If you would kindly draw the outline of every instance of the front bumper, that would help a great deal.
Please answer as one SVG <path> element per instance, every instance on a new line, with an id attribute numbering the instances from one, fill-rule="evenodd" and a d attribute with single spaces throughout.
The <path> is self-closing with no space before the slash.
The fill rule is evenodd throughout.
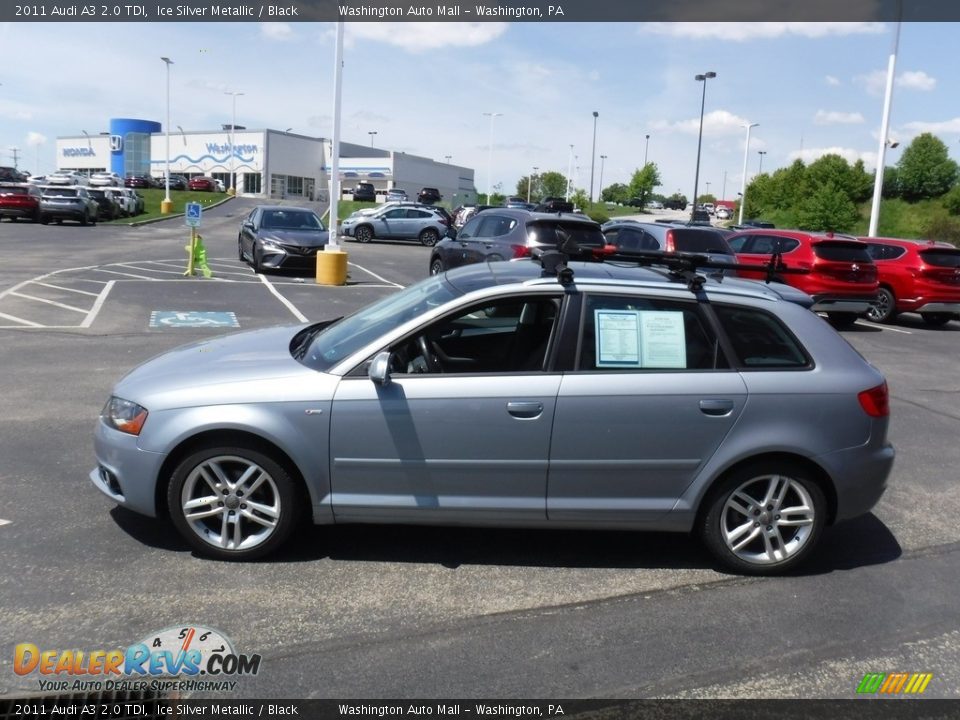
<path id="1" fill-rule="evenodd" d="M 156 484 L 165 455 L 142 450 L 138 446 L 138 438 L 111 428 L 98 418 L 94 441 L 94 448 L 97 465 L 88 476 L 95 487 L 116 503 L 139 513 L 152 517 L 157 517 Z"/>

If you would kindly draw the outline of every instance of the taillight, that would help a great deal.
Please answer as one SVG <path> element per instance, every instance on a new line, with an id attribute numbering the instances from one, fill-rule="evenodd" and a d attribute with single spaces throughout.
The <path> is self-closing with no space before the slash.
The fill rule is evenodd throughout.
<path id="1" fill-rule="evenodd" d="M 672 230 L 667 230 L 665 238 L 665 252 L 675 252 L 676 248 L 675 244 L 674 235 Z"/>
<path id="2" fill-rule="evenodd" d="M 858 399 L 863 409 L 870 417 L 889 417 L 889 399 L 888 388 L 885 380 L 883 383 L 873 388 L 863 391 L 858 394 Z"/>
<path id="3" fill-rule="evenodd" d="M 513 252 L 513 259 L 528 257 L 531 255 L 531 251 L 529 247 L 525 245 L 514 244 L 510 246 Z"/>

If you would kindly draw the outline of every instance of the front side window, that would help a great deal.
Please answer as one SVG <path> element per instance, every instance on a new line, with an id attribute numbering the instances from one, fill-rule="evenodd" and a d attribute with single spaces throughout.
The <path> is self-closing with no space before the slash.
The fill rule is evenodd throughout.
<path id="1" fill-rule="evenodd" d="M 698 304 L 641 297 L 609 295 L 591 295 L 585 302 L 579 353 L 578 370 L 588 372 L 612 370 L 708 370 L 726 368 L 727 364 L 715 337 L 704 322 Z"/>

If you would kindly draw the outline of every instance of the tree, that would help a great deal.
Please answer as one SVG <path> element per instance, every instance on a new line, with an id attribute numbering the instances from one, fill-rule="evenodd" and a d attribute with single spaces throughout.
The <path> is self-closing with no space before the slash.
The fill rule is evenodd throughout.
<path id="1" fill-rule="evenodd" d="M 696 202 L 701 205 L 707 203 L 716 203 L 717 198 L 712 194 L 709 193 L 705 194 L 701 194 Z"/>
<path id="2" fill-rule="evenodd" d="M 538 178 L 541 192 L 541 198 L 546 197 L 563 197 L 566 195 L 567 183 L 567 179 L 562 173 L 554 171 L 549 171 L 540 174 Z"/>
<path id="3" fill-rule="evenodd" d="M 940 140 L 930 133 L 923 133 L 915 138 L 904 151 L 897 166 L 900 190 L 904 199 L 914 200 L 939 196 L 947 192 L 956 181 L 958 176 L 958 164 L 949 158 L 947 146 Z"/>
<path id="4" fill-rule="evenodd" d="M 630 198 L 628 186 L 621 183 L 615 183 L 604 188 L 601 194 L 601 200 L 607 202 L 626 203 Z"/>
<path id="5" fill-rule="evenodd" d="M 570 201 L 576 208 L 585 209 L 589 208 L 591 204 L 586 192 L 584 189 L 581 188 L 576 190 L 571 194 Z"/>
<path id="6" fill-rule="evenodd" d="M 820 231 L 846 232 L 852 228 L 859 218 L 859 214 L 855 205 L 846 194 L 832 181 L 828 181 L 815 190 L 801 205 L 797 214 L 799 224 L 801 229 Z"/>
<path id="7" fill-rule="evenodd" d="M 960 184 L 952 188 L 942 199 L 944 207 L 946 208 L 951 215 L 960 215 Z"/>
<path id="8" fill-rule="evenodd" d="M 649 161 L 643 168 L 635 171 L 628 186 L 630 199 L 637 198 L 640 202 L 641 207 L 645 205 L 654 188 L 660 186 L 662 183 L 656 164 Z"/>
<path id="9" fill-rule="evenodd" d="M 524 176 L 517 182 L 516 191 L 516 196 L 526 199 L 529 196 L 532 201 L 537 201 L 541 196 L 539 189 L 539 177 L 532 178 L 529 176 Z M 528 194 L 529 187 L 529 195 Z"/>

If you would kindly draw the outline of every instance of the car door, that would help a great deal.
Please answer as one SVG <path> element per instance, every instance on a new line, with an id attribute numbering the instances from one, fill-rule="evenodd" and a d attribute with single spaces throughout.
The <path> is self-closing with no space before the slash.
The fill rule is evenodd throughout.
<path id="1" fill-rule="evenodd" d="M 407 212 L 406 208 L 392 208 L 373 218 L 374 232 L 377 237 L 386 238 L 403 238 L 408 231 L 409 222 L 407 219 Z"/>
<path id="2" fill-rule="evenodd" d="M 494 211 L 486 211 L 478 216 L 481 222 L 475 235 L 467 240 L 464 249 L 465 263 L 508 260 L 514 256 L 514 249 L 510 247 L 510 243 L 503 240 L 514 230 L 520 221 L 514 217 L 500 214 Z M 527 238 L 523 238 L 524 245 Z"/>
<path id="3" fill-rule="evenodd" d="M 553 337 L 563 297 L 552 292 L 476 302 L 420 329 L 387 348 L 392 354 L 390 383 L 380 386 L 367 377 L 364 364 L 341 381 L 335 395 L 331 419 L 331 468 L 332 506 L 336 519 L 347 521 L 397 521 L 453 523 L 533 524 L 546 522 L 547 464 L 555 405 L 562 373 L 543 369 Z"/>
<path id="4" fill-rule="evenodd" d="M 241 225 L 240 235 L 241 239 L 241 248 L 243 252 L 253 258 L 254 245 L 257 233 L 259 229 L 262 217 L 262 212 L 260 208 L 256 208 L 245 218 Z"/>
<path id="5" fill-rule="evenodd" d="M 550 523 L 641 526 L 668 513 L 720 445 L 741 414 L 747 397 L 744 383 L 738 373 L 730 369 L 698 301 L 667 300 L 626 294 L 594 294 L 584 297 L 577 359 L 573 371 L 564 375 L 559 392 L 550 457 L 547 510 Z"/>
<path id="6" fill-rule="evenodd" d="M 455 240 L 437 246 L 441 253 L 445 269 L 450 269 L 462 265 L 479 262 L 480 258 L 476 253 L 477 246 L 471 243 L 479 229 L 483 218 L 479 215 L 475 215 L 464 224 L 459 231 Z"/>

